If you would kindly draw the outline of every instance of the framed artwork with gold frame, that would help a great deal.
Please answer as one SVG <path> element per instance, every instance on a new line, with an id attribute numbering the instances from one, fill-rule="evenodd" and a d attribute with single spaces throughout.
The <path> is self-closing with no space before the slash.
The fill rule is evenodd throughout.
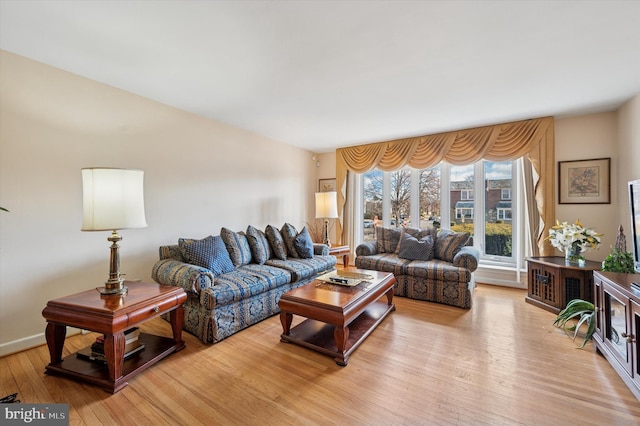
<path id="1" fill-rule="evenodd" d="M 610 204 L 610 158 L 601 158 L 596 159 L 569 161 L 562 161 L 558 163 L 559 195 L 559 204 Z"/>

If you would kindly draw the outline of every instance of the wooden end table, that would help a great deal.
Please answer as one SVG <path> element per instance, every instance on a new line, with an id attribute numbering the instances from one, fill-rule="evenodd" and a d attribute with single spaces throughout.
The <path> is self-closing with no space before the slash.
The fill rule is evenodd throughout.
<path id="1" fill-rule="evenodd" d="M 329 251 L 329 255 L 337 256 L 342 255 L 343 257 L 343 267 L 346 267 L 345 268 L 349 266 L 350 256 L 350 247 L 347 245 L 343 245 L 339 246 L 330 246 Z"/>
<path id="2" fill-rule="evenodd" d="M 389 313 L 395 310 L 393 302 L 393 290 L 396 280 L 392 273 L 356 269 L 348 271 L 368 274 L 374 277 L 372 280 L 363 282 L 353 287 L 339 285 L 316 280 L 282 295 L 279 302 L 281 322 L 283 329 L 280 341 L 294 343 L 333 357 L 338 365 L 347 366 L 349 356 L 373 331 Z M 291 329 L 292 320 L 294 314 L 309 318 Z M 386 295 L 386 300 L 377 300 Z"/>
<path id="3" fill-rule="evenodd" d="M 182 288 L 177 287 L 135 282 L 125 282 L 129 292 L 125 295 L 113 295 L 103 296 L 95 289 L 49 301 L 42 314 L 47 321 L 46 336 L 51 361 L 44 373 L 55 375 L 61 375 L 88 382 L 100 386 L 113 394 L 128 384 L 128 380 L 170 354 L 183 349 L 185 345 L 181 336 L 184 317 L 183 304 L 188 297 Z M 107 364 L 78 358 L 75 353 L 62 359 L 62 355 L 67 325 L 104 334 L 104 349 Z M 139 338 L 146 348 L 125 361 L 125 331 L 164 313 L 169 313 L 173 336 L 171 338 L 142 333 Z"/>

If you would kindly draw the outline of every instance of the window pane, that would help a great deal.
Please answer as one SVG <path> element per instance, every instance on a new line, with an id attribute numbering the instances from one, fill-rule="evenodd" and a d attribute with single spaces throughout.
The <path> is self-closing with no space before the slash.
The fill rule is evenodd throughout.
<path id="1" fill-rule="evenodd" d="M 408 224 L 410 221 L 409 212 L 410 214 L 410 200 L 411 178 L 411 173 L 409 169 L 403 169 L 398 171 L 390 172 L 390 201 L 391 213 L 390 218 L 392 227 L 401 227 L 404 223 Z"/>
<path id="2" fill-rule="evenodd" d="M 485 241 L 484 248 L 485 254 L 499 256 L 512 257 L 513 234 L 512 223 L 512 200 L 511 198 L 513 182 L 513 165 L 511 161 L 505 162 L 493 162 L 487 161 L 484 164 L 485 210 Z"/>
<path id="3" fill-rule="evenodd" d="M 440 228 L 441 210 L 440 190 L 441 186 L 440 173 L 440 167 L 434 167 L 420 171 L 419 181 L 420 223 L 419 228 L 424 229 L 432 227 Z"/>
<path id="4" fill-rule="evenodd" d="M 467 165 L 465 166 L 452 166 L 450 169 L 450 198 L 451 220 L 451 230 L 458 232 L 468 232 L 474 236 L 474 226 L 475 208 L 473 195 L 475 186 L 474 165 Z"/>
<path id="5" fill-rule="evenodd" d="M 363 174 L 363 194 L 364 200 L 363 213 L 363 221 L 364 241 L 370 241 L 375 239 L 375 227 L 382 219 L 382 195 L 383 172 L 376 170 Z"/>

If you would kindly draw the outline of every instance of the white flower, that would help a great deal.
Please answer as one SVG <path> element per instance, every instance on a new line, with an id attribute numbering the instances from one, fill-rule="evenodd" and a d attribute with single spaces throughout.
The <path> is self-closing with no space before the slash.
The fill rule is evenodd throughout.
<path id="1" fill-rule="evenodd" d="M 575 224 L 569 224 L 566 222 L 559 222 L 549 230 L 549 234 L 548 238 L 553 246 L 566 253 L 568 248 L 577 245 L 584 252 L 590 249 L 596 249 L 600 246 L 602 234 L 597 233 L 591 229 L 583 227 L 578 219 Z"/>

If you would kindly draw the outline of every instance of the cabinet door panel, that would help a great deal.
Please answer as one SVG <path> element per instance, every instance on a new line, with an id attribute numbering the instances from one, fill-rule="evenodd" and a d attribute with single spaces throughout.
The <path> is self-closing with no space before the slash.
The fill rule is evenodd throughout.
<path id="1" fill-rule="evenodd" d="M 623 366 L 627 371 L 631 371 L 631 344 L 627 337 L 631 332 L 631 327 L 629 323 L 629 310 L 630 308 L 629 299 L 627 298 L 607 283 L 603 283 L 603 294 L 604 298 L 603 302 L 604 316 L 604 344 L 610 349 L 612 354 Z"/>
<path id="2" fill-rule="evenodd" d="M 633 367 L 632 370 L 632 379 L 640 389 L 640 346 L 638 343 L 638 334 L 640 331 L 640 305 L 634 301 L 630 301 L 631 305 L 632 331 L 631 329 L 632 334 L 631 338 L 634 343 L 630 346 L 632 347 L 631 362 Z"/>

